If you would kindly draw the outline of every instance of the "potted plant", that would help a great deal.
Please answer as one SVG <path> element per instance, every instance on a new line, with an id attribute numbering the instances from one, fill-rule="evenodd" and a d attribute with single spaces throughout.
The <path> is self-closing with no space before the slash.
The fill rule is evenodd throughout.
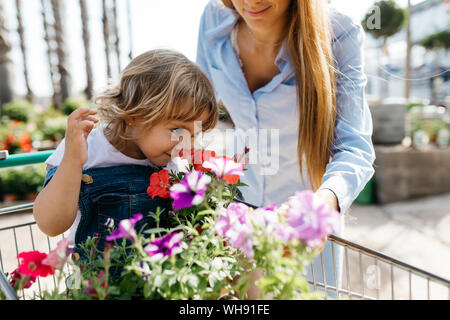
<path id="1" fill-rule="evenodd" d="M 22 170 L 14 169 L 6 169 L 8 170 L 1 171 L 0 174 L 1 181 L 3 193 L 3 202 L 14 202 L 19 200 L 23 194 L 23 175 Z"/>
<path id="2" fill-rule="evenodd" d="M 10 154 L 29 152 L 33 151 L 33 147 L 32 144 L 33 140 L 29 130 L 27 129 L 27 125 L 23 122 L 16 120 L 7 121 L 2 121 L 2 126 L 0 130 L 0 150 L 8 150 Z"/>
<path id="3" fill-rule="evenodd" d="M 150 197 L 171 198 L 172 207 L 168 213 L 172 223 L 168 229 L 159 225 L 161 210 L 147 214 L 157 223 L 154 228 L 145 228 L 146 213 L 139 213 L 130 218 L 119 221 L 107 219 L 104 223 L 107 234 L 93 236 L 74 248 L 66 237 L 48 254 L 35 251 L 19 253 L 19 267 L 9 275 L 11 286 L 17 291 L 31 286 L 38 276 L 56 275 L 57 283 L 54 290 L 41 292 L 40 299 L 159 299 L 196 300 L 223 299 L 223 295 L 246 298 L 250 283 L 250 271 L 261 270 L 265 272 L 256 283 L 261 299 L 316 299 L 322 294 L 309 292 L 308 283 L 302 275 L 306 267 L 320 251 L 332 230 L 339 227 L 339 213 L 330 210 L 309 190 L 296 193 L 280 206 L 276 204 L 263 208 L 252 208 L 240 202 L 234 202 L 238 186 L 246 186 L 239 181 L 243 173 L 243 166 L 228 158 L 199 153 L 200 163 L 186 166 L 186 162 L 179 158 L 160 171 L 152 174 L 147 192 Z M 67 288 L 64 292 L 58 291 L 62 280 L 66 280 Z M 66 265 L 70 265 L 71 274 L 67 277 L 63 271 Z M 104 250 L 100 250 L 100 244 L 104 244 Z M 318 219 L 309 219 L 313 214 Z"/>
<path id="4" fill-rule="evenodd" d="M 43 166 L 35 167 L 37 166 L 28 166 L 23 169 L 23 178 L 24 182 L 23 189 L 24 195 L 26 200 L 33 201 L 36 199 L 37 195 L 41 190 L 45 180 L 45 170 Z"/>
<path id="5" fill-rule="evenodd" d="M 4 104 L 2 108 L 2 112 L 5 117 L 11 120 L 14 120 L 22 122 L 28 122 L 33 115 L 33 104 L 28 101 L 22 100 L 20 101 L 14 101 Z"/>
<path id="6" fill-rule="evenodd" d="M 35 139 L 39 141 L 38 149 L 54 149 L 61 139 L 64 138 L 67 122 L 67 117 L 59 111 L 54 109 L 53 107 L 49 107 L 44 113 L 40 114 L 36 121 L 36 130 L 34 135 Z"/>

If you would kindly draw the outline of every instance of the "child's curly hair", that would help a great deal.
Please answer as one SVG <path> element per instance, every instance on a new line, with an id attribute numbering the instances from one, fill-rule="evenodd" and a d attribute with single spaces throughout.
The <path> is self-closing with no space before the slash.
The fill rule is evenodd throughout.
<path id="1" fill-rule="evenodd" d="M 213 87 L 206 75 L 196 65 L 183 55 L 171 50 L 159 49 L 146 52 L 133 59 L 126 68 L 122 71 L 119 83 L 102 95 L 97 97 L 94 102 L 98 105 L 99 117 L 105 122 L 109 137 L 119 150 L 123 147 L 127 140 L 136 139 L 128 133 L 126 119 L 135 119 L 144 125 L 144 129 L 149 129 L 154 124 L 171 120 L 190 121 L 198 120 L 201 116 L 203 120 L 202 125 L 202 131 L 214 128 L 218 120 L 218 110 Z"/>

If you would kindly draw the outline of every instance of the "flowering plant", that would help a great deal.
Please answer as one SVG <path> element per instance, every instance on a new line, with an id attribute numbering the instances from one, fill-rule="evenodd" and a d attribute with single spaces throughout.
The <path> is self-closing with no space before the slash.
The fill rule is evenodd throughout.
<path id="1" fill-rule="evenodd" d="M 21 253 L 25 267 L 20 267 L 10 276 L 16 290 L 26 288 L 39 276 L 46 276 L 68 264 L 72 267 L 72 272 L 66 280 L 67 290 L 59 294 L 44 293 L 41 298 L 98 299 L 216 299 L 226 294 L 241 298 L 246 298 L 252 274 L 258 270 L 262 270 L 262 276 L 256 281 L 260 298 L 289 299 L 305 299 L 318 297 L 313 293 L 309 293 L 308 284 L 303 276 L 305 267 L 320 251 L 330 233 L 338 227 L 338 213 L 330 210 L 310 191 L 298 192 L 280 206 L 276 204 L 263 208 L 252 208 L 241 202 L 234 201 L 239 186 L 246 186 L 239 181 L 244 172 L 243 165 L 230 158 L 217 156 L 210 152 L 207 157 L 202 151 L 199 157 L 201 162 L 194 166 L 196 150 L 187 157 L 176 158 L 163 170 L 151 176 L 148 191 L 150 197 L 172 198 L 172 211 L 168 212 L 174 226 L 170 228 L 161 228 L 160 223 L 161 210 L 151 213 L 156 222 L 156 228 L 136 230 L 136 224 L 143 218 L 143 214 L 137 214 L 129 219 L 124 219 L 115 227 L 113 222 L 107 224 L 111 232 L 106 238 L 105 248 L 102 252 L 97 249 L 98 237 L 92 237 L 78 247 L 78 253 L 72 253 L 67 243 L 58 244 L 58 248 L 49 254 Z"/>

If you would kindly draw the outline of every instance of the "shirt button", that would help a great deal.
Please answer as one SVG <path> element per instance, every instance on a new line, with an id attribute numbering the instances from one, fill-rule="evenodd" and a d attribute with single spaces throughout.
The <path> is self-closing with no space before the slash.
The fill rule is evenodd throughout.
<path id="1" fill-rule="evenodd" d="M 86 174 L 83 174 L 82 176 L 82 180 L 85 184 L 89 184 L 93 183 L 93 178 L 90 176 Z"/>

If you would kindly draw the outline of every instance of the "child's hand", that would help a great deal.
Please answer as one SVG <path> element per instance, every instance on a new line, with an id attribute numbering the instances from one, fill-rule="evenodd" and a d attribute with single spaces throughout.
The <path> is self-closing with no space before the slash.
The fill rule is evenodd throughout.
<path id="1" fill-rule="evenodd" d="M 76 165 L 82 167 L 88 158 L 88 149 L 87 138 L 94 126 L 99 120 L 92 116 L 98 113 L 96 112 L 98 111 L 87 108 L 79 108 L 70 114 L 67 121 L 68 121 L 67 129 L 65 135 L 65 152 L 63 161 L 71 163 Z"/>

